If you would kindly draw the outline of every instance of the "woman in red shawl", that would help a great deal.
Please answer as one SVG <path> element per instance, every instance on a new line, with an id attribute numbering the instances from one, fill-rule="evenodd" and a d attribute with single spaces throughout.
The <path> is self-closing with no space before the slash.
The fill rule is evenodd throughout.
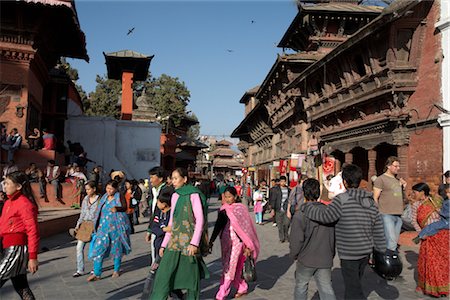
<path id="1" fill-rule="evenodd" d="M 242 272 L 245 261 L 251 254 L 256 262 L 258 256 L 260 247 L 254 224 L 248 212 L 248 208 L 241 203 L 236 203 L 238 198 L 235 187 L 227 187 L 223 195 L 223 204 L 220 209 L 218 217 L 210 242 L 210 249 L 220 232 L 222 255 L 222 260 L 223 268 L 219 291 L 216 295 L 216 300 L 224 300 L 230 292 L 231 284 L 238 290 L 234 298 L 238 298 L 246 294 L 248 290 L 248 285 L 242 277 Z"/>
<path id="2" fill-rule="evenodd" d="M 437 297 L 448 296 L 450 283 L 449 274 L 449 229 L 439 231 L 436 235 L 430 236 L 421 242 L 418 261 L 418 282 L 417 291 L 421 291 L 425 294 Z M 435 196 L 431 197 L 429 193 L 430 189 L 426 183 L 418 183 L 412 187 L 415 197 L 420 200 L 413 204 L 412 210 L 413 226 L 419 231 L 428 225 L 439 220 L 439 211 L 442 205 L 442 198 Z"/>

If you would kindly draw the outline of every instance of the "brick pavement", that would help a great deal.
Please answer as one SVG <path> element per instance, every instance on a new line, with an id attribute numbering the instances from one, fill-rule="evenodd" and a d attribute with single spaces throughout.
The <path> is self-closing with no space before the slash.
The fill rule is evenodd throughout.
<path id="1" fill-rule="evenodd" d="M 42 240 L 41 247 L 48 247 L 50 251 L 39 254 L 40 268 L 36 274 L 28 276 L 31 287 L 37 299 L 139 299 L 148 270 L 149 252 L 148 245 L 143 241 L 146 225 L 137 225 L 136 234 L 132 235 L 133 252 L 124 258 L 122 268 L 124 272 L 119 279 L 111 279 L 112 263 L 109 259 L 103 266 L 107 269 L 103 274 L 103 279 L 97 282 L 87 283 L 86 276 L 78 278 L 71 278 L 75 269 L 75 242 L 67 235 L 59 235 Z M 258 281 L 249 285 L 251 293 L 242 299 L 248 300 L 271 299 L 293 299 L 295 263 L 287 256 L 289 247 L 288 243 L 281 244 L 278 240 L 277 228 L 268 223 L 263 226 L 257 224 L 257 229 L 261 244 L 261 253 L 257 266 Z M 401 277 L 394 281 L 387 282 L 379 277 L 368 268 L 365 273 L 363 283 L 365 291 L 369 299 L 426 299 L 415 294 L 415 277 L 417 277 L 416 267 L 418 247 L 403 247 L 401 254 L 404 262 L 404 269 Z M 201 299 L 213 299 L 218 287 L 221 270 L 220 255 L 220 244 L 217 240 L 214 246 L 213 253 L 205 259 L 211 274 L 211 279 L 202 282 Z M 335 265 L 332 273 L 333 285 L 338 299 L 343 299 L 343 286 L 338 259 L 335 257 Z M 19 299 L 8 281 L 0 291 L 0 299 Z M 216 201 L 212 201 L 209 217 L 209 222 L 211 231 L 215 220 L 218 206 Z M 310 281 L 310 298 L 319 299 L 314 281 Z M 87 261 L 87 270 L 93 266 Z"/>

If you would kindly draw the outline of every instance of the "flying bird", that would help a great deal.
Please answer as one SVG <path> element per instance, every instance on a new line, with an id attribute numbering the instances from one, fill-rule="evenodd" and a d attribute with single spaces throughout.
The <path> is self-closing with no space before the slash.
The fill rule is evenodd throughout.
<path id="1" fill-rule="evenodd" d="M 252 25 L 254 23 L 256 22 L 253 20 L 251 20 Z"/>
<path id="2" fill-rule="evenodd" d="M 132 32 L 133 34 L 133 32 L 135 28 L 134 26 L 133 28 L 129 29 L 127 35 L 130 35 Z"/>
<path id="3" fill-rule="evenodd" d="M 232 53 L 230 52 L 234 52 L 235 51 L 231 49 L 227 49 L 227 52 Z"/>

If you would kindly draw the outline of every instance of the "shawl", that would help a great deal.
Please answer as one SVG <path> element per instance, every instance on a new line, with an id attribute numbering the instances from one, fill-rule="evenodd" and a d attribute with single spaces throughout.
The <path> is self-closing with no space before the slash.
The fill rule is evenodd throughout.
<path id="1" fill-rule="evenodd" d="M 441 208 L 442 204 L 443 201 L 441 197 L 437 196 L 431 196 L 426 199 L 419 207 L 417 212 L 418 214 L 417 222 L 418 222 L 421 228 L 425 227 L 428 221 L 428 220 L 435 211 L 439 212 Z"/>
<path id="2" fill-rule="evenodd" d="M 253 257 L 256 262 L 260 249 L 259 239 L 257 235 L 255 226 L 246 206 L 240 203 L 235 203 L 231 204 L 223 204 L 219 210 L 225 210 L 228 217 L 231 225 L 240 239 L 242 240 L 245 246 L 252 250 Z"/>

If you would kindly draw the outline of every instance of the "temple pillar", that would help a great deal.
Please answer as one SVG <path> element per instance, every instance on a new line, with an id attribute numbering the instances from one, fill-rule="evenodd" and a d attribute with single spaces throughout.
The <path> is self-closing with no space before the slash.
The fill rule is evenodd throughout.
<path id="1" fill-rule="evenodd" d="M 128 71 L 124 71 L 122 74 L 122 95 L 121 116 L 121 120 L 131 120 L 132 118 L 133 104 L 133 93 L 132 89 L 133 77 L 133 73 Z"/>
<path id="2" fill-rule="evenodd" d="M 400 145 L 402 146 L 398 146 L 397 150 L 398 156 L 400 163 L 400 169 L 398 175 L 398 177 L 407 180 L 408 176 L 408 145 Z"/>
<path id="3" fill-rule="evenodd" d="M 339 173 L 340 172 L 342 168 L 341 161 L 337 159 L 335 159 L 335 175 Z"/>
<path id="4" fill-rule="evenodd" d="M 372 176 L 376 175 L 376 161 L 377 153 L 375 150 L 371 149 L 369 150 L 368 151 L 368 161 L 369 165 L 368 170 L 368 189 L 372 191 L 373 185 L 372 179 L 371 181 Z"/>
<path id="5" fill-rule="evenodd" d="M 354 163 L 353 162 L 353 154 L 351 152 L 347 152 L 346 154 L 345 152 L 345 163 L 350 164 Z"/>

